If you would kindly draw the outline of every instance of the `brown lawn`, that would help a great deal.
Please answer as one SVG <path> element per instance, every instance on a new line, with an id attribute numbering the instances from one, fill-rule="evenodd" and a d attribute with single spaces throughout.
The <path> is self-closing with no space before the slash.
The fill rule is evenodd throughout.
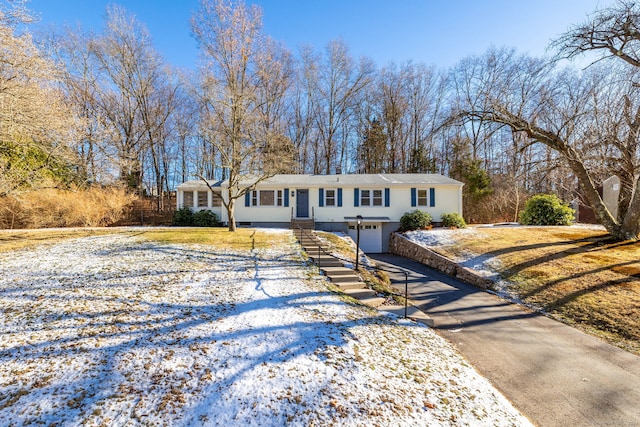
<path id="1" fill-rule="evenodd" d="M 640 353 L 640 241 L 616 241 L 603 232 L 575 227 L 540 227 L 536 228 L 481 228 L 474 234 L 461 235 L 457 240 L 458 244 L 440 247 L 436 250 L 447 256 L 455 258 L 468 258 L 470 253 L 499 261 L 501 276 L 509 282 L 509 291 L 517 295 L 525 302 L 543 309 L 553 317 L 601 337 L 632 352 Z"/>

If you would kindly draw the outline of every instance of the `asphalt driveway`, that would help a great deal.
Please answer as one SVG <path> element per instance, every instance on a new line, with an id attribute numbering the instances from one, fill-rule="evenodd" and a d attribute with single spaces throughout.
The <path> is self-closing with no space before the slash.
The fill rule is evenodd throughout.
<path id="1" fill-rule="evenodd" d="M 417 302 L 419 308 L 434 319 L 436 330 L 451 342 L 480 373 L 491 381 L 522 413 L 539 426 L 612 426 L 640 427 L 640 357 L 608 344 L 599 339 L 466 284 L 406 258 L 389 254 L 367 255 L 376 261 L 379 267 L 389 270 L 393 285 L 404 291 L 405 270 L 409 272 L 408 287 L 411 299 Z"/>

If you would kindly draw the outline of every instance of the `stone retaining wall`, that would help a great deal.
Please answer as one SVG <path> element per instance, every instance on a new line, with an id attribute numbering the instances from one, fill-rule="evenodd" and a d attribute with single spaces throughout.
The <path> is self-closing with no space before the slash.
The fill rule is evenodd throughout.
<path id="1" fill-rule="evenodd" d="M 490 289 L 493 283 L 490 279 L 479 275 L 473 270 L 455 263 L 443 256 L 436 253 L 409 240 L 403 236 L 397 233 L 393 233 L 390 237 L 389 244 L 389 252 L 409 258 L 463 281 L 483 289 Z"/>

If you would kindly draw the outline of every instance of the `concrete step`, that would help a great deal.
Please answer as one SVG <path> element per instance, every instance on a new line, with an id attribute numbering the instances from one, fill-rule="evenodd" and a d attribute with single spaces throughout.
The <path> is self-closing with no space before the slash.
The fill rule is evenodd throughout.
<path id="1" fill-rule="evenodd" d="M 302 248 L 308 253 L 313 253 L 317 254 L 318 252 L 318 246 L 316 245 L 312 245 L 306 246 L 308 245 L 303 245 Z M 325 246 L 320 246 L 320 250 L 321 254 L 324 250 L 325 253 L 329 252 L 329 248 Z"/>
<path id="2" fill-rule="evenodd" d="M 353 297 L 358 299 L 361 298 L 366 298 L 378 296 L 376 292 L 370 289 L 366 288 L 361 288 L 363 289 L 358 289 L 345 291 L 345 294 L 347 294 Z"/>
<path id="3" fill-rule="evenodd" d="M 301 242 L 318 242 L 321 240 L 316 237 L 314 236 L 302 236 L 301 239 L 298 235 L 297 237 L 297 240 Z"/>
<path id="4" fill-rule="evenodd" d="M 315 242 L 310 240 L 306 240 L 300 243 L 301 246 L 314 246 L 317 248 L 318 246 L 327 248 L 327 244 L 322 242 Z"/>
<path id="5" fill-rule="evenodd" d="M 298 227 L 299 228 L 301 228 L 305 230 L 313 229 L 314 224 L 315 226 L 315 221 L 312 219 L 308 219 L 304 218 L 306 219 L 293 219 L 291 225 L 293 230 L 299 231 Z"/>
<path id="6" fill-rule="evenodd" d="M 376 308 L 383 304 L 385 300 L 384 298 L 378 297 L 376 292 L 372 290 L 368 289 L 349 289 L 344 291 L 344 293 L 371 307 Z"/>
<path id="7" fill-rule="evenodd" d="M 324 267 L 320 269 L 322 270 L 322 272 L 327 276 L 350 276 L 354 275 L 354 271 L 351 269 L 344 267 Z"/>
<path id="8" fill-rule="evenodd" d="M 320 267 L 343 267 L 343 266 L 339 259 L 335 258 L 330 255 L 321 254 L 319 257 L 317 253 L 310 252 L 312 253 L 307 252 L 307 254 L 312 261 L 316 263 Z"/>
<path id="9" fill-rule="evenodd" d="M 357 282 L 353 281 L 355 282 L 340 282 L 338 283 L 334 282 L 334 284 L 339 288 L 344 291 L 347 290 L 353 290 L 364 289 L 366 285 L 362 282 Z"/>
<path id="10" fill-rule="evenodd" d="M 312 259 L 313 262 L 321 268 L 328 267 L 337 267 L 341 266 L 341 264 L 338 260 L 332 259 L 334 260 L 323 260 L 323 261 L 319 263 L 315 260 Z"/>
<path id="11" fill-rule="evenodd" d="M 331 281 L 337 284 L 339 283 L 360 282 L 360 281 L 359 277 L 354 274 L 350 275 L 326 275 Z"/>
<path id="12" fill-rule="evenodd" d="M 429 316 L 415 307 L 413 306 L 407 306 L 407 317 L 411 319 L 424 324 L 430 327 L 433 327 L 435 323 L 433 319 Z M 400 317 L 404 317 L 405 309 L 404 305 L 384 305 L 377 308 L 383 311 L 392 313 Z"/>

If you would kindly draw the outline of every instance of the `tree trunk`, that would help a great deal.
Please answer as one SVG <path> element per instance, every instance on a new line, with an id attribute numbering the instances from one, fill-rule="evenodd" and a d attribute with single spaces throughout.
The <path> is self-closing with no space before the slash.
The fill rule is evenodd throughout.
<path id="1" fill-rule="evenodd" d="M 230 198 L 228 203 L 226 207 L 227 207 L 228 223 L 228 231 L 231 232 L 235 232 L 236 230 L 236 224 L 234 211 L 235 209 L 235 199 L 231 198 Z"/>
<path id="2" fill-rule="evenodd" d="M 571 149 L 570 152 L 565 154 L 571 169 L 575 173 L 582 191 L 594 212 L 599 223 L 604 226 L 607 231 L 613 236 L 620 239 L 628 239 L 627 234 L 613 216 L 604 203 L 593 182 L 590 175 L 586 169 L 584 164 L 580 160 L 576 160 L 577 157 Z"/>
<path id="3" fill-rule="evenodd" d="M 635 184 L 635 189 L 633 193 L 631 202 L 622 223 L 622 230 L 625 234 L 622 238 L 637 240 L 640 235 L 640 178 L 637 178 Z"/>

